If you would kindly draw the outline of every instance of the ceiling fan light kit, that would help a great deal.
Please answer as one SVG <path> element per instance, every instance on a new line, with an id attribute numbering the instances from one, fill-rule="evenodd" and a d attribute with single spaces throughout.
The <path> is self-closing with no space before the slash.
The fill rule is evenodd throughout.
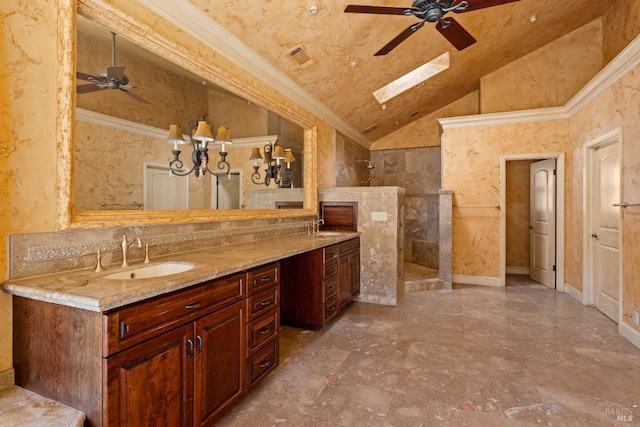
<path id="1" fill-rule="evenodd" d="M 444 17 L 448 12 L 461 13 L 518 1 L 518 0 L 413 0 L 412 7 L 408 8 L 379 6 L 349 5 L 345 8 L 345 13 L 356 13 L 413 16 L 421 20 L 411 25 L 373 55 L 382 56 L 387 54 L 423 26 L 427 22 L 436 24 L 436 29 L 458 50 L 463 50 L 475 43 L 476 39 L 456 21 L 450 17 Z"/>

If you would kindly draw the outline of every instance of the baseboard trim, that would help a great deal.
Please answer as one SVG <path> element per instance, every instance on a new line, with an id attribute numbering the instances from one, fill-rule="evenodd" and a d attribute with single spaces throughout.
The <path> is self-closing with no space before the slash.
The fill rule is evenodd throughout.
<path id="1" fill-rule="evenodd" d="M 621 335 L 628 340 L 635 346 L 640 349 L 640 333 L 627 324 L 622 321 L 618 326 L 618 330 Z"/>
<path id="2" fill-rule="evenodd" d="M 502 287 L 501 282 L 499 277 L 475 276 L 453 274 L 453 283 L 466 284 L 487 286 Z"/>
<path id="3" fill-rule="evenodd" d="M 579 302 L 584 305 L 583 294 L 583 293 L 572 286 L 568 283 L 565 283 L 564 288 L 564 292 L 568 294 Z"/>
<path id="4" fill-rule="evenodd" d="M 7 388 L 11 386 L 15 385 L 15 374 L 14 369 L 10 369 L 0 373 L 0 390 Z"/>
<path id="5" fill-rule="evenodd" d="M 525 266 L 526 267 L 520 266 L 506 266 L 506 273 L 508 274 L 529 275 L 530 275 L 530 268 Z"/>

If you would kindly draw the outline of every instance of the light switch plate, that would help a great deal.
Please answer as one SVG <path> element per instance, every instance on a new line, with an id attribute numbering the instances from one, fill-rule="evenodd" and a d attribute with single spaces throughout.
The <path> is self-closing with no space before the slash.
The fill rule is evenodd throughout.
<path id="1" fill-rule="evenodd" d="M 371 217 L 372 221 L 387 221 L 388 219 L 388 217 L 387 212 L 372 212 Z"/>

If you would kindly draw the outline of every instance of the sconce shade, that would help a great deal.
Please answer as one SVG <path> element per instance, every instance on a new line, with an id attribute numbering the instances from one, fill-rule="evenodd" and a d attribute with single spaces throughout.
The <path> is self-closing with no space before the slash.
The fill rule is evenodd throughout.
<path id="1" fill-rule="evenodd" d="M 251 149 L 253 150 L 252 151 L 249 160 L 262 160 L 263 158 L 261 154 L 260 153 L 260 149 L 256 147 Z"/>
<path id="2" fill-rule="evenodd" d="M 265 164 L 269 164 L 273 161 L 272 160 L 271 152 L 265 150 L 264 157 L 264 162 Z"/>
<path id="3" fill-rule="evenodd" d="M 215 143 L 218 144 L 231 144 L 233 143 L 230 137 L 229 131 L 227 127 L 221 126 L 219 126 L 217 132 L 215 139 Z"/>
<path id="4" fill-rule="evenodd" d="M 285 157 L 284 152 L 282 147 L 276 144 L 272 158 L 275 160 L 280 159 L 280 160 L 285 159 Z"/>
<path id="5" fill-rule="evenodd" d="M 186 141 L 183 139 L 182 134 L 180 127 L 181 126 L 175 125 L 170 125 L 169 134 L 167 138 L 166 139 L 167 142 L 173 144 L 186 144 Z"/>
<path id="6" fill-rule="evenodd" d="M 284 161 L 287 163 L 291 163 L 296 161 L 295 157 L 294 157 L 291 149 L 285 149 L 284 152 Z"/>
<path id="7" fill-rule="evenodd" d="M 205 142 L 209 142 L 214 141 L 213 135 L 212 134 L 210 124 L 205 121 L 199 121 L 198 126 L 193 138 L 199 141 Z"/>

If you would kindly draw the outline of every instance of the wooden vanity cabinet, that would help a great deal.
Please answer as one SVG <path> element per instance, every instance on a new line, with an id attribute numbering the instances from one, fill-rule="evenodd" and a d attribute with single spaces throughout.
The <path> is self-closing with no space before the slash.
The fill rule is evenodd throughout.
<path id="1" fill-rule="evenodd" d="M 277 366 L 279 302 L 279 276 L 271 274 L 270 279 L 265 281 L 265 272 L 279 272 L 279 263 L 236 274 L 108 312 L 100 313 L 14 296 L 14 362 L 17 384 L 86 412 L 87 426 L 211 426 L 246 394 L 249 385 L 254 384 Z M 252 343 L 246 333 L 256 324 L 257 337 L 267 336 Z M 256 363 L 259 368 L 267 359 L 270 363 L 258 373 L 249 369 L 249 363 Z M 247 291 L 255 292 L 247 299 Z M 247 373 L 252 374 L 252 381 L 248 380 Z"/>
<path id="2" fill-rule="evenodd" d="M 281 281 L 281 322 L 288 325 L 315 330 L 319 329 L 334 318 L 339 312 L 341 308 L 345 308 L 352 300 L 353 295 L 358 293 L 360 286 L 359 255 L 360 241 L 358 237 L 344 242 L 311 251 L 291 257 L 281 261 L 283 274 Z"/>
<path id="3" fill-rule="evenodd" d="M 248 289 L 246 324 L 247 345 L 246 354 L 247 389 L 248 391 L 277 366 L 279 362 L 279 336 L 280 314 L 280 264 L 276 263 L 248 272 Z"/>

